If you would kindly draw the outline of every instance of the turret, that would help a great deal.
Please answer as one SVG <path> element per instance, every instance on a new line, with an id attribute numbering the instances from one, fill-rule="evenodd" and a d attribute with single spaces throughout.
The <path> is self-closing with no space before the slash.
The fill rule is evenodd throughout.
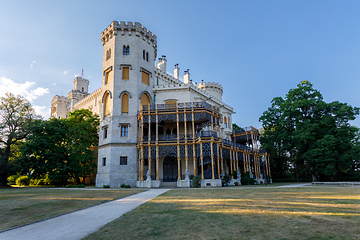
<path id="1" fill-rule="evenodd" d="M 217 99 L 221 101 L 222 101 L 223 89 L 222 85 L 218 83 L 212 82 L 206 82 L 202 81 L 202 83 L 197 84 L 197 87 L 203 90 L 207 93 L 213 96 Z"/>

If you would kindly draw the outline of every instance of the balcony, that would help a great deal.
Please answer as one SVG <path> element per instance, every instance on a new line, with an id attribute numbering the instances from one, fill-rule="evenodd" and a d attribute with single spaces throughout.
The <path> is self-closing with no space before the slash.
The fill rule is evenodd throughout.
<path id="1" fill-rule="evenodd" d="M 218 135 L 216 132 L 210 131 L 203 131 L 199 133 L 196 133 L 195 135 L 195 139 L 202 137 L 203 138 L 213 137 L 217 139 Z M 172 141 L 176 142 L 177 140 L 177 135 L 172 135 L 168 134 L 170 135 L 159 135 L 158 137 L 158 141 Z M 185 139 L 185 134 L 179 134 L 179 139 L 180 141 L 184 141 Z M 187 140 L 193 140 L 193 135 L 191 134 L 186 134 Z M 156 135 L 151 135 L 150 137 L 150 141 L 156 141 Z M 148 136 L 143 136 L 143 142 L 148 142 L 149 140 Z"/>

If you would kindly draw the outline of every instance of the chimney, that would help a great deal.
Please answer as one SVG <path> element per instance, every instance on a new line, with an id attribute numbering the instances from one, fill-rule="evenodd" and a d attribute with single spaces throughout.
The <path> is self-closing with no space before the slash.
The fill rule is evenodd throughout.
<path id="1" fill-rule="evenodd" d="M 187 84 L 190 82 L 190 75 L 189 70 L 188 68 L 185 72 L 184 70 L 184 77 L 183 75 L 184 81 L 184 83 Z"/>
<path id="2" fill-rule="evenodd" d="M 157 64 L 157 68 L 161 70 L 162 71 L 166 72 L 166 62 L 167 62 L 165 54 L 164 56 L 163 54 L 161 58 L 159 58 L 159 62 Z"/>
<path id="3" fill-rule="evenodd" d="M 179 70 L 180 70 L 178 66 L 180 64 L 175 64 L 174 75 L 175 78 L 178 79 L 179 79 Z"/>

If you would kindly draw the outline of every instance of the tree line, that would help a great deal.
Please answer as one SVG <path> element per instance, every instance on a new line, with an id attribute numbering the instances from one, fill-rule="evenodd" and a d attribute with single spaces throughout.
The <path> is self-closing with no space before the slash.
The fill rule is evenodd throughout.
<path id="1" fill-rule="evenodd" d="M 31 105 L 25 98 L 9 93 L 0 98 L 0 186 L 7 186 L 7 178 L 11 175 L 26 175 L 33 179 L 47 178 L 56 183 L 65 183 L 69 178 L 73 179 L 78 183 L 85 180 L 85 176 L 91 174 L 96 166 L 94 162 L 95 157 L 94 153 L 94 149 L 98 144 L 98 136 L 99 120 L 98 116 L 85 109 L 77 110 L 68 114 L 68 118 L 64 119 L 59 119 L 53 118 L 46 121 L 42 120 L 40 116 L 36 115 L 34 110 Z"/>

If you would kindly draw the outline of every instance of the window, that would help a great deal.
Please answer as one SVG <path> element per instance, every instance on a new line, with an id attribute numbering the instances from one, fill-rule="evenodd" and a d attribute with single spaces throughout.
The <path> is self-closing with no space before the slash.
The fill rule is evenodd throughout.
<path id="1" fill-rule="evenodd" d="M 142 72 L 142 83 L 149 85 L 149 74 L 143 71 Z"/>
<path id="2" fill-rule="evenodd" d="M 84 87 L 82 87 L 82 92 L 84 92 Z"/>
<path id="3" fill-rule="evenodd" d="M 106 127 L 105 126 L 103 130 L 104 132 L 104 139 L 108 138 L 107 137 L 108 128 Z"/>
<path id="4" fill-rule="evenodd" d="M 128 125 L 122 125 L 121 128 L 121 136 L 123 137 L 128 136 Z"/>
<path id="5" fill-rule="evenodd" d="M 228 118 L 224 117 L 224 127 L 227 128 L 227 119 Z"/>
<path id="6" fill-rule="evenodd" d="M 149 55 L 147 51 L 146 53 L 146 61 L 148 61 L 149 57 Z"/>
<path id="7" fill-rule="evenodd" d="M 120 165 L 127 165 L 127 156 L 120 156 Z"/>
<path id="8" fill-rule="evenodd" d="M 150 100 L 147 94 L 145 93 L 143 93 L 141 97 L 141 106 L 145 105 L 149 105 L 150 104 Z"/>
<path id="9" fill-rule="evenodd" d="M 106 52 L 106 60 L 110 59 L 111 57 L 111 49 L 108 49 Z"/>
<path id="10" fill-rule="evenodd" d="M 122 70 L 123 76 L 122 74 L 122 79 L 125 80 L 129 80 L 129 67 L 123 67 Z"/>
<path id="11" fill-rule="evenodd" d="M 102 166 L 106 166 L 106 158 L 101 159 L 104 160 L 102 162 Z"/>
<path id="12" fill-rule="evenodd" d="M 104 84 L 106 85 L 108 83 L 109 79 L 110 72 L 105 72 L 105 79 Z"/>
<path id="13" fill-rule="evenodd" d="M 122 113 L 128 113 L 129 111 L 129 95 L 126 93 L 125 92 L 122 96 Z"/>
<path id="14" fill-rule="evenodd" d="M 177 104 L 177 101 L 167 101 L 169 102 L 165 102 L 165 105 L 166 109 L 172 109 L 176 108 Z"/>
<path id="15" fill-rule="evenodd" d="M 129 46 L 125 46 L 124 44 L 123 49 L 123 55 L 129 55 L 130 51 L 130 47 Z"/>
<path id="16" fill-rule="evenodd" d="M 145 61 L 145 50 L 143 50 L 143 58 Z"/>
<path id="17" fill-rule="evenodd" d="M 103 105 L 104 107 L 104 117 L 108 115 L 110 115 L 110 94 L 108 91 L 105 96 Z"/>

